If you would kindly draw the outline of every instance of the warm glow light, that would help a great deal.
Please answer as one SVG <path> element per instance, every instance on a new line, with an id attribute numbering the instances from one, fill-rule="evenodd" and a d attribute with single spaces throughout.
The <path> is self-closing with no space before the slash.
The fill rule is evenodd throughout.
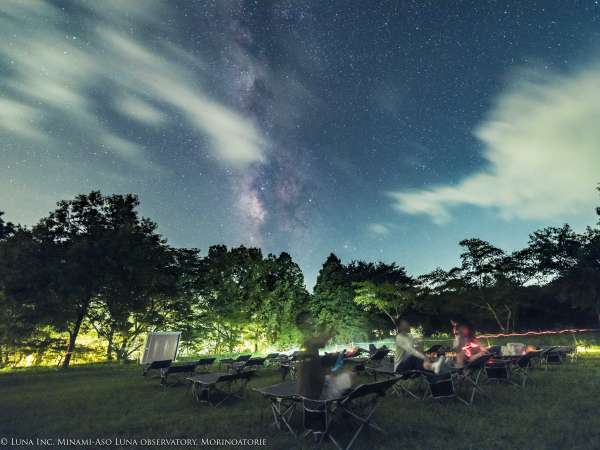
<path id="1" fill-rule="evenodd" d="M 583 333 L 592 332 L 600 332 L 600 329 L 564 329 L 562 330 L 551 330 L 537 331 L 533 331 L 510 333 L 504 333 L 484 335 L 478 336 L 481 338 L 495 338 L 504 337 L 527 336 L 535 336 L 544 335 L 563 334 Z"/>
<path id="2" fill-rule="evenodd" d="M 475 348 L 479 348 L 479 344 L 478 344 L 471 342 L 464 346 L 462 349 L 467 359 L 470 359 L 472 355 L 474 347 Z"/>

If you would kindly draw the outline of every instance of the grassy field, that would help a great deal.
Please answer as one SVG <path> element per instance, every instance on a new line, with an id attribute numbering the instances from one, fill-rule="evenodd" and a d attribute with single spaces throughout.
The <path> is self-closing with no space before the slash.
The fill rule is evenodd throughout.
<path id="1" fill-rule="evenodd" d="M 271 449 L 311 448 L 310 441 L 298 443 L 287 434 L 273 428 L 268 403 L 250 388 L 244 401 L 235 401 L 216 409 L 195 403 L 188 387 L 183 384 L 162 389 L 157 378 L 146 380 L 140 376 L 140 367 L 133 365 L 90 365 L 75 367 L 65 372 L 46 369 L 22 370 L 0 374 L 0 437 L 29 439 L 42 438 L 104 438 L 113 440 L 112 448 L 122 448 L 114 443 L 116 438 L 133 439 L 170 437 L 189 438 L 264 438 Z M 386 397 L 377 413 L 377 422 L 388 431 L 386 435 L 366 431 L 353 448 L 469 449 L 600 449 L 600 415 L 598 411 L 598 396 L 600 392 L 600 359 L 586 357 L 572 363 L 533 372 L 530 384 L 523 390 L 514 386 L 496 385 L 485 386 L 491 399 L 479 398 L 471 408 L 454 401 L 419 401 L 393 396 Z M 266 368 L 250 383 L 249 388 L 271 384 L 279 381 L 279 374 Z M 350 435 L 338 429 L 344 443 Z M 156 446 L 152 448 L 185 448 Z"/>

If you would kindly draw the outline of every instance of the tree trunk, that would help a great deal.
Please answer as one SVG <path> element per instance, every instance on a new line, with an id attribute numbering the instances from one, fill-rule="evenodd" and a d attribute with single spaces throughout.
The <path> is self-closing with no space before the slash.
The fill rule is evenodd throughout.
<path id="1" fill-rule="evenodd" d="M 496 312 L 489 302 L 485 304 L 499 327 L 501 332 L 505 332 L 506 331 L 503 325 Z"/>
<path id="2" fill-rule="evenodd" d="M 69 340 L 68 344 L 67 351 L 63 360 L 62 365 L 62 369 L 67 369 L 69 366 L 71 360 L 72 354 L 75 348 L 76 340 L 78 336 L 83 320 L 85 317 L 87 309 L 87 306 L 80 310 L 80 311 L 73 329 L 69 334 Z"/>
<path id="3" fill-rule="evenodd" d="M 107 354 L 106 356 L 108 361 L 112 361 L 113 359 L 113 345 L 114 330 L 112 326 L 111 327 L 109 333 L 107 337 L 108 342 L 107 345 Z"/>

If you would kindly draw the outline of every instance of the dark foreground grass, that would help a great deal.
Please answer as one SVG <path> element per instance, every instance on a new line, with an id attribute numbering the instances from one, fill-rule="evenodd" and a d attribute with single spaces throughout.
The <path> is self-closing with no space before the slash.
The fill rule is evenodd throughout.
<path id="1" fill-rule="evenodd" d="M 265 438 L 268 446 L 276 449 L 311 448 L 310 440 L 298 443 L 287 434 L 273 428 L 269 404 L 250 388 L 245 400 L 229 403 L 217 409 L 195 403 L 186 384 L 161 389 L 157 379 L 143 380 L 138 366 L 93 366 L 77 367 L 65 372 L 47 370 L 27 370 L 0 374 L 0 437 L 9 438 L 8 449 L 12 438 L 52 438 L 56 449 L 57 438 L 104 438 L 113 440 L 112 448 L 134 448 L 130 446 L 114 445 L 115 439 L 134 439 L 167 437 L 186 438 Z M 600 359 L 580 358 L 578 362 L 533 372 L 530 384 L 523 390 L 513 386 L 491 385 L 485 387 L 491 399 L 479 398 L 474 406 L 468 407 L 454 401 L 425 402 L 390 396 L 385 399 L 377 413 L 376 420 L 388 432 L 385 436 L 372 431 L 363 433 L 355 445 L 356 449 L 569 449 L 600 449 Z M 265 370 L 250 383 L 249 388 L 272 384 L 280 379 L 276 372 Z M 350 435 L 339 430 L 343 444 Z M 155 446 L 154 448 L 183 448 Z"/>

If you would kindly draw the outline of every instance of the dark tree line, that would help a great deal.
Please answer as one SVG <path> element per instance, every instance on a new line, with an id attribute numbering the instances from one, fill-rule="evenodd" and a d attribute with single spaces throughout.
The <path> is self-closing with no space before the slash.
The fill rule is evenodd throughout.
<path id="1" fill-rule="evenodd" d="M 4 221 L 0 212 L 0 364 L 13 364 L 26 355 L 34 355 L 39 360 L 51 351 L 62 355 L 61 364 L 67 368 L 81 335 L 94 336 L 105 348 L 106 359 L 126 360 L 140 348 L 142 335 L 151 330 L 182 329 L 185 346 L 192 352 L 231 352 L 242 346 L 256 350 L 267 345 L 283 348 L 299 343 L 308 317 L 313 325 L 329 328 L 337 341 L 348 342 L 387 336 L 401 317 L 409 316 L 421 323 L 426 333 L 445 331 L 450 318 L 474 321 L 481 330 L 507 331 L 520 329 L 599 324 L 600 320 L 600 227 L 590 227 L 578 234 L 569 226 L 543 228 L 532 233 L 527 247 L 509 254 L 482 239 L 463 239 L 460 265 L 449 270 L 438 269 L 419 277 L 412 277 L 399 265 L 356 261 L 344 264 L 332 253 L 322 266 L 312 295 L 307 292 L 301 270 L 288 253 L 264 256 L 259 248 L 214 246 L 204 256 L 196 249 L 174 248 L 158 233 L 156 223 L 138 215 L 139 198 L 132 194 L 107 196 L 94 192 L 58 203 L 56 209 L 30 229 Z"/>

